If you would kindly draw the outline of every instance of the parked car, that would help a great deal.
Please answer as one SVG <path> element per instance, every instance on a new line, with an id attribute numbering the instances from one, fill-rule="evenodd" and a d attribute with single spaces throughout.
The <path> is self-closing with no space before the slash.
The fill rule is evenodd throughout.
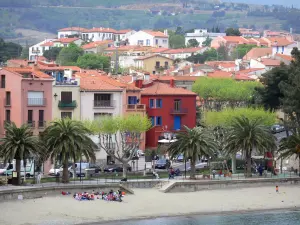
<path id="1" fill-rule="evenodd" d="M 208 167 L 208 164 L 205 162 L 199 162 L 201 163 L 197 163 L 195 166 L 196 171 L 200 171 L 200 170 Z M 191 169 L 190 165 L 187 169 L 187 171 L 190 171 Z"/>
<path id="2" fill-rule="evenodd" d="M 109 165 L 104 168 L 104 172 L 123 172 L 123 165 L 121 164 L 115 164 L 113 165 Z M 128 163 L 127 165 L 127 171 L 130 171 L 128 172 L 132 171 L 132 169 L 130 165 Z"/>
<path id="3" fill-rule="evenodd" d="M 271 128 L 271 132 L 275 134 L 275 133 L 279 133 L 285 131 L 285 130 L 284 126 L 277 124 L 273 125 Z"/>
<path id="4" fill-rule="evenodd" d="M 160 159 L 156 161 L 155 165 L 155 169 L 168 169 L 170 167 L 170 163 L 169 160 L 165 159 Z"/>
<path id="5" fill-rule="evenodd" d="M 184 161 L 184 157 L 183 154 L 181 154 L 177 156 L 176 161 L 179 162 L 183 162 Z"/>
<path id="6" fill-rule="evenodd" d="M 137 154 L 140 158 L 140 156 L 145 156 L 144 152 L 141 150 L 137 150 Z"/>

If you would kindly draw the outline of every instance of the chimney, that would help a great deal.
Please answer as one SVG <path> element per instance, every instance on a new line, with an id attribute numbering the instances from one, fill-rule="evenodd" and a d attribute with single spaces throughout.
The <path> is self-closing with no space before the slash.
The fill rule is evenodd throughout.
<path id="1" fill-rule="evenodd" d="M 140 80 L 135 80 L 135 86 L 138 88 L 142 88 L 143 84 L 143 80 L 142 80 L 138 79 Z"/>
<path id="2" fill-rule="evenodd" d="M 174 86 L 174 79 L 170 79 L 170 87 L 174 88 L 175 84 Z"/>

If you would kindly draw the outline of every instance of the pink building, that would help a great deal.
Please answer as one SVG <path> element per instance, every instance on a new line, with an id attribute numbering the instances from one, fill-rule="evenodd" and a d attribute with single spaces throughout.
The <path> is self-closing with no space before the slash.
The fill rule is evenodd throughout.
<path id="1" fill-rule="evenodd" d="M 14 122 L 17 126 L 21 126 L 23 124 L 27 124 L 32 127 L 34 135 L 37 135 L 45 129 L 47 122 L 52 121 L 52 77 L 40 71 L 34 70 L 31 68 L 18 68 L 9 67 L 0 69 L 0 116 L 0 128 L 1 136 L 5 135 L 4 124 L 7 122 Z M 44 171 L 48 171 L 51 168 L 49 163 L 45 163 L 44 167 Z"/>

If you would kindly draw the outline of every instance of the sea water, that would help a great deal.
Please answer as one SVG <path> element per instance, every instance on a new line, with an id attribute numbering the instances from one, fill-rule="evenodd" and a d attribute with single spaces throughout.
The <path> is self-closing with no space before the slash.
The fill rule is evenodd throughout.
<path id="1" fill-rule="evenodd" d="M 173 217 L 157 218 L 153 219 L 133 220 L 108 223 L 105 225 L 300 225 L 300 211 L 277 211 L 271 212 L 269 211 L 260 213 L 259 212 L 245 213 L 238 213 L 222 215 L 211 215 L 191 216 Z"/>

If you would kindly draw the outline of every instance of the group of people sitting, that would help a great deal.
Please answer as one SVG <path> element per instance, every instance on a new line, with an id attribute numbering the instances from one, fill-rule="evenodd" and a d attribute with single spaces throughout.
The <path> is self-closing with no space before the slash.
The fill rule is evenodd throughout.
<path id="1" fill-rule="evenodd" d="M 111 189 L 108 193 L 102 192 L 94 192 L 94 191 L 91 193 L 85 192 L 79 193 L 75 193 L 73 196 L 74 199 L 79 201 L 86 200 L 90 200 L 101 199 L 107 201 L 115 201 L 122 202 L 122 198 L 125 194 L 125 192 L 123 192 L 120 190 L 119 190 L 116 192 L 115 192 L 112 190 Z"/>

